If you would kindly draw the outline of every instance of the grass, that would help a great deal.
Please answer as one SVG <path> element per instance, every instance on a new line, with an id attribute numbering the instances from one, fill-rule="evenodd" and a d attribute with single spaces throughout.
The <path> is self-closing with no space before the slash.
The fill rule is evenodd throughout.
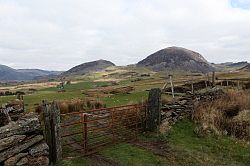
<path id="1" fill-rule="evenodd" d="M 80 90 L 85 89 L 93 88 L 99 86 L 108 85 L 111 83 L 107 82 L 80 82 L 75 84 L 65 85 L 65 88 L 66 92 L 57 92 L 57 88 L 53 87 L 42 89 L 32 94 L 25 95 L 24 97 L 24 101 L 26 105 L 27 106 L 25 108 L 29 111 L 33 111 L 36 104 L 40 104 L 44 99 L 50 101 L 56 100 L 58 101 L 63 100 L 78 99 L 82 99 L 85 97 L 81 92 Z M 121 94 L 113 95 L 109 97 L 100 98 L 98 99 L 102 101 L 109 107 L 123 105 L 136 103 L 147 100 L 148 92 L 144 91 L 143 91 L 138 92 L 136 91 L 129 94 Z M 16 98 L 15 96 L 2 96 L 4 97 L 0 97 L 0 104 L 5 103 Z"/>
<path id="2" fill-rule="evenodd" d="M 58 166 L 91 166 L 93 165 L 89 159 L 85 158 L 76 158 L 78 159 L 70 160 L 64 160 L 57 164 L 55 165 Z"/>
<path id="3" fill-rule="evenodd" d="M 195 134 L 194 130 L 198 125 L 193 122 L 189 120 L 183 120 L 176 123 L 172 128 L 170 132 L 166 135 L 157 135 L 152 133 L 148 136 L 142 136 L 138 138 L 149 141 L 166 140 L 169 148 L 167 149 L 168 153 L 168 157 L 164 157 L 153 154 L 150 150 L 147 150 L 133 145 L 128 143 L 121 143 L 110 146 L 102 149 L 98 154 L 120 165 L 125 166 L 144 166 L 179 165 L 192 165 L 196 166 L 205 165 L 238 165 L 247 166 L 250 162 L 250 146 L 241 142 L 236 140 L 229 137 L 216 136 L 206 136 L 200 137 Z M 75 163 L 81 165 L 87 164 L 91 165 L 93 161 L 87 160 L 89 158 L 85 157 L 80 159 L 79 158 L 73 161 L 64 161 L 62 165 L 64 164 L 72 165 Z"/>
<path id="4" fill-rule="evenodd" d="M 224 165 L 248 165 L 250 162 L 250 146 L 229 137 L 216 136 L 210 136 L 198 137 L 194 132 L 194 130 L 198 125 L 188 120 L 183 120 L 174 125 L 169 134 L 166 138 L 172 144 L 174 149 L 178 152 L 179 161 L 189 162 L 193 165 Z M 185 156 L 185 158 L 182 157 Z"/>
<path id="5" fill-rule="evenodd" d="M 148 151 L 145 150 L 132 145 L 130 144 L 122 143 L 105 149 L 100 152 L 100 154 L 117 162 L 125 166 L 154 166 L 159 165 L 157 166 L 166 165 L 163 163 L 165 163 L 163 159 L 160 157 L 153 154 L 152 152 Z"/>
<path id="6" fill-rule="evenodd" d="M 148 94 L 148 92 L 144 91 L 140 92 L 134 92 L 130 94 L 119 94 L 108 97 L 102 98 L 101 99 L 107 106 L 108 107 L 123 105 L 129 104 L 133 104 L 147 100 Z"/>
<path id="7" fill-rule="evenodd" d="M 64 86 L 64 89 L 67 91 L 73 92 L 74 91 L 80 91 L 80 90 L 93 88 L 99 86 L 109 85 L 109 82 L 78 82 L 80 83 L 72 84 L 68 84 Z M 52 87 L 48 88 L 42 89 L 39 91 L 56 91 L 58 90 L 57 87 Z"/>

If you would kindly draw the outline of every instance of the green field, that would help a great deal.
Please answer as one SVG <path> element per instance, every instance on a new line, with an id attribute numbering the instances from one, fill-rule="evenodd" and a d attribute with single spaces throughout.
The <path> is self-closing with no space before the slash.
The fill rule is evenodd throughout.
<path id="1" fill-rule="evenodd" d="M 106 86 L 110 85 L 110 82 L 78 82 L 80 83 L 65 85 L 64 90 L 65 88 L 65 92 L 58 92 L 58 88 L 57 87 L 53 87 L 41 89 L 37 91 L 32 94 L 24 95 L 25 109 L 28 111 L 34 111 L 35 106 L 45 100 L 51 101 L 56 100 L 58 101 L 63 100 L 80 99 L 84 99 L 85 95 L 81 93 L 81 90 L 99 87 L 102 86 Z M 139 102 L 144 101 L 147 99 L 148 92 L 144 91 L 135 91 L 128 94 L 121 94 L 113 95 L 109 97 L 97 98 L 102 101 L 109 107 L 135 103 Z M 15 96 L 3 96 L 5 97 L 0 97 L 0 104 L 13 100 L 17 97 Z M 129 82 L 121 82 L 121 85 L 125 85 Z"/>
<path id="2" fill-rule="evenodd" d="M 161 150 L 165 153 L 159 155 L 153 147 L 149 148 L 147 147 L 139 146 L 133 142 L 131 143 L 120 143 L 101 149 L 97 155 L 98 157 L 94 156 L 66 159 L 57 165 L 69 166 L 86 165 L 99 165 L 103 162 L 109 162 L 114 164 L 112 165 L 132 166 L 175 165 L 228 165 L 238 165 L 247 166 L 250 162 L 250 145 L 246 143 L 229 137 L 217 136 L 199 136 L 194 133 L 194 129 L 200 125 L 188 120 L 183 120 L 174 125 L 168 134 L 162 135 L 155 133 L 143 134 L 139 136 L 139 142 L 147 141 L 150 143 L 155 142 L 159 142 L 156 148 Z M 65 92 L 58 92 L 57 87 L 46 88 L 40 89 L 32 94 L 26 95 L 24 96 L 25 108 L 28 111 L 34 111 L 35 106 L 45 99 L 49 101 L 56 100 L 84 99 L 86 96 L 81 93 L 81 90 L 110 85 L 110 81 L 95 82 L 82 80 L 80 83 L 65 85 Z M 144 102 L 148 97 L 148 91 L 145 90 L 157 87 L 162 87 L 166 81 L 160 75 L 149 78 L 145 78 L 135 82 L 131 82 L 134 78 L 130 78 L 120 81 L 119 85 L 134 86 L 135 90 L 127 94 L 121 94 L 111 95 L 108 97 L 101 97 L 96 99 L 103 101 L 106 106 L 109 107 L 135 103 L 140 102 Z M 16 98 L 15 96 L 9 96 L 5 97 L 0 97 L 0 104 L 7 102 Z M 176 85 L 186 82 L 189 79 L 184 77 L 174 80 Z M 171 96 L 164 95 L 164 99 L 171 100 Z M 218 76 L 223 77 L 227 75 L 223 73 Z M 235 77 L 235 74 L 229 74 L 229 77 Z M 246 76 L 246 74 L 244 73 L 239 76 Z"/>

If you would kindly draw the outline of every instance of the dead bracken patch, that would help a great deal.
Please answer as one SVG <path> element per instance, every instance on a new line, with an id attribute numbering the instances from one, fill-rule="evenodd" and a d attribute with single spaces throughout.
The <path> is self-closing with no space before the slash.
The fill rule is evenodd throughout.
<path id="1" fill-rule="evenodd" d="M 104 108 L 107 106 L 104 103 L 98 100 L 89 100 L 87 99 L 83 100 L 79 99 L 75 99 L 73 100 L 69 100 L 61 101 L 57 104 L 59 104 L 60 112 L 63 114 L 71 112 L 77 112 L 81 111 L 95 109 Z M 42 107 L 41 105 L 37 107 L 36 106 L 35 112 L 40 113 L 42 112 Z"/>
<path id="2" fill-rule="evenodd" d="M 210 102 L 202 103 L 197 106 L 196 107 L 193 113 L 193 119 L 202 124 L 202 131 L 206 132 L 207 131 L 212 132 L 218 134 L 230 135 L 240 139 L 244 139 L 248 141 L 250 140 L 250 95 L 249 91 L 244 91 L 240 92 L 236 91 L 229 91 L 223 97 Z"/>

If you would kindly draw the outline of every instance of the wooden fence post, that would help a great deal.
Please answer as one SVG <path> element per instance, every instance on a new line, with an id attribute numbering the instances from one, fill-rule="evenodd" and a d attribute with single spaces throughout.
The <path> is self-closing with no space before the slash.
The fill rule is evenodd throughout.
<path id="1" fill-rule="evenodd" d="M 208 82 L 205 74 L 205 85 L 206 89 L 208 86 Z"/>
<path id="2" fill-rule="evenodd" d="M 51 126 L 52 146 L 53 144 L 52 149 L 53 156 L 52 161 L 54 163 L 56 163 L 62 159 L 62 152 L 61 139 L 61 135 L 60 118 L 60 110 L 58 105 L 54 100 L 51 106 Z"/>
<path id="3" fill-rule="evenodd" d="M 193 78 L 194 77 L 191 77 L 191 93 L 194 94 L 194 88 L 193 81 L 194 83 Z"/>
<path id="4" fill-rule="evenodd" d="M 49 147 L 49 158 L 51 162 L 53 157 L 52 154 L 52 144 L 51 129 L 51 116 L 50 112 L 51 113 L 49 109 L 48 102 L 45 100 L 42 101 L 43 115 L 44 130 L 44 134 L 45 140 Z"/>
<path id="5" fill-rule="evenodd" d="M 88 146 L 87 148 L 88 135 L 87 137 L 88 132 L 87 129 L 88 131 L 87 126 L 87 118 L 88 120 L 87 116 L 89 115 L 85 114 L 84 115 L 83 119 L 84 121 L 84 150 L 85 156 L 88 152 L 88 148 L 87 150 Z"/>
<path id="6" fill-rule="evenodd" d="M 213 70 L 212 75 L 212 87 L 215 87 L 215 72 Z"/>
<path id="7" fill-rule="evenodd" d="M 60 119 L 60 110 L 58 104 L 55 102 L 52 103 L 50 108 L 48 102 L 45 100 L 43 100 L 42 103 L 43 111 L 44 133 L 45 139 L 49 147 L 49 156 L 51 163 L 53 163 L 54 164 L 62 159 L 62 155 L 61 138 Z"/>
<path id="8" fill-rule="evenodd" d="M 149 93 L 148 104 L 148 106 L 146 118 L 146 125 L 145 127 L 146 131 L 152 131 L 156 130 L 158 126 L 160 123 L 160 119 L 161 113 L 160 115 L 161 103 L 161 90 L 158 88 L 154 88 L 156 89 L 151 89 Z"/>
<path id="9" fill-rule="evenodd" d="M 174 94 L 174 87 L 172 79 L 172 75 L 169 75 L 171 87 L 172 95 L 173 99 L 175 97 Z"/>

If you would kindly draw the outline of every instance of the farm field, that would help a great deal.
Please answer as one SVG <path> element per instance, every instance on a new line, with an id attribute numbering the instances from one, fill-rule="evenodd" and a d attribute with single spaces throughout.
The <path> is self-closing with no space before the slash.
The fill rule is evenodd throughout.
<path id="1" fill-rule="evenodd" d="M 89 165 L 100 165 L 105 162 L 108 165 L 129 165 L 133 166 L 169 165 L 241 165 L 248 165 L 250 162 L 250 144 L 243 141 L 240 141 L 234 138 L 222 136 L 214 136 L 206 135 L 202 137 L 194 133 L 195 128 L 201 125 L 185 119 L 175 124 L 171 129 L 169 133 L 165 134 L 153 133 L 141 134 L 137 141 L 132 141 L 111 145 L 102 149 L 96 154 L 90 156 L 84 157 L 68 158 L 57 164 L 62 166 Z M 95 74 L 95 79 L 87 80 L 86 79 L 74 81 L 70 84 L 64 86 L 65 92 L 58 92 L 58 87 L 54 86 L 43 87 L 31 94 L 24 95 L 25 110 L 28 112 L 34 111 L 37 106 L 44 99 L 50 102 L 54 100 L 61 101 L 74 100 L 79 99 L 96 100 L 102 102 L 106 107 L 110 107 L 137 103 L 146 101 L 148 97 L 148 90 L 152 88 L 161 88 L 168 80 L 164 74 L 156 74 L 146 78 L 134 77 L 127 78 L 119 81 L 114 86 L 113 81 L 101 80 L 102 74 Z M 110 94 L 98 97 L 88 96 L 82 93 L 82 90 L 94 89 L 98 95 L 104 92 L 98 90 L 108 87 L 114 88 L 132 86 L 134 89 L 128 92 Z M 179 75 L 172 78 L 175 86 L 186 84 L 192 81 L 197 81 L 204 80 L 205 76 L 201 75 L 195 76 L 183 76 Z M 215 77 L 224 78 L 249 78 L 250 72 L 243 72 L 241 73 L 218 73 Z M 2 96 L 0 99 L 0 105 L 11 100 L 15 100 L 16 96 Z M 163 100 L 172 101 L 171 95 L 163 95 Z M 230 89 L 237 89 L 235 87 Z"/>

